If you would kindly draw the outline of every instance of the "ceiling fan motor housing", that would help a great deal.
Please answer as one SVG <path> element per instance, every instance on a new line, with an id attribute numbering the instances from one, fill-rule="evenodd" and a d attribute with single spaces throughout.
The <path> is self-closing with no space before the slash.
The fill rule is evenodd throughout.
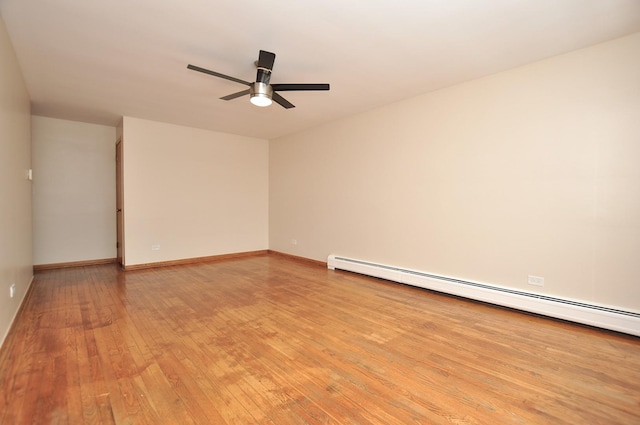
<path id="1" fill-rule="evenodd" d="M 273 94 L 273 90 L 271 86 L 262 82 L 254 82 L 250 87 L 250 97 L 253 103 L 259 106 L 262 106 L 261 102 L 264 102 L 264 106 L 268 106 L 271 102 Z"/>

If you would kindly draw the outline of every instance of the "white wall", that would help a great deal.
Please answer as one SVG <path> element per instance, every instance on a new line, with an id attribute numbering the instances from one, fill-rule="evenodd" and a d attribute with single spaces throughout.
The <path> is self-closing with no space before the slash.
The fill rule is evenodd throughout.
<path id="1" fill-rule="evenodd" d="M 332 253 L 471 280 L 640 311 L 640 166 L 640 34 L 634 35 L 431 93 L 270 142 L 270 249 L 321 260 Z M 546 277 L 544 288 L 527 285 L 528 274 Z"/>
<path id="2" fill-rule="evenodd" d="M 123 131 L 125 266 L 250 251 L 268 249 L 268 141 L 133 118 L 124 116 Z M 152 250 L 152 245 L 158 245 L 160 250 Z"/>
<path id="3" fill-rule="evenodd" d="M 32 157 L 34 173 L 33 188 L 34 264 L 46 264 L 116 258 L 115 153 L 116 127 L 111 127 L 43 117 L 32 116 Z"/>
<path id="4" fill-rule="evenodd" d="M 32 226 L 31 203 L 31 183 L 27 178 L 27 172 L 31 165 L 30 124 L 30 101 L 13 48 L 10 42 L 4 22 L 0 16 L 0 344 L 3 342 L 28 288 L 32 278 Z M 16 284 L 16 292 L 14 298 L 9 298 L 9 289 L 12 284 Z"/>

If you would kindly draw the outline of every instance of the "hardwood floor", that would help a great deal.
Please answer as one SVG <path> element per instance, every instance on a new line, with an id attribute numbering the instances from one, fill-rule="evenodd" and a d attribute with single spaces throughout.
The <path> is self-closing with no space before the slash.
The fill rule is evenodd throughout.
<path id="1" fill-rule="evenodd" d="M 344 272 L 337 272 L 271 255 L 210 263 L 125 272 L 112 265 L 41 271 L 36 276 L 29 297 L 0 354 L 0 424 L 555 424 L 640 424 L 640 338 L 628 336 L 534 316 Z"/>

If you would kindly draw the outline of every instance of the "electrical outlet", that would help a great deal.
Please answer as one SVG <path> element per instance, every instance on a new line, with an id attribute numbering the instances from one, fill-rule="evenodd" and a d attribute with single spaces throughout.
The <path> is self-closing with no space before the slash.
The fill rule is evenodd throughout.
<path id="1" fill-rule="evenodd" d="M 11 283 L 10 290 L 10 298 L 13 298 L 15 296 L 15 292 L 16 286 L 14 282 L 12 285 Z"/>
<path id="2" fill-rule="evenodd" d="M 298 243 L 297 239 L 292 239 L 291 242 L 292 245 L 297 245 Z"/>
<path id="3" fill-rule="evenodd" d="M 151 250 L 156 251 L 160 250 L 160 245 L 158 244 L 154 244 L 152 245 L 151 246 Z"/>
<path id="4" fill-rule="evenodd" d="M 544 286 L 544 277 L 534 276 L 532 275 L 528 275 L 528 284 L 538 286 Z"/>

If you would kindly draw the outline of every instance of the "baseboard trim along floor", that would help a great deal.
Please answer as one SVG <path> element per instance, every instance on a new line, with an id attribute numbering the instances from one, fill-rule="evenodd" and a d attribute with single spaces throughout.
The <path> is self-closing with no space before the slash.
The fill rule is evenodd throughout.
<path id="1" fill-rule="evenodd" d="M 507 307 L 579 323 L 634 335 L 640 336 L 640 313 L 622 310 L 581 301 L 553 297 L 476 282 L 401 268 L 333 255 L 329 255 L 327 263 L 327 268 L 349 271 L 458 296 Z"/>

